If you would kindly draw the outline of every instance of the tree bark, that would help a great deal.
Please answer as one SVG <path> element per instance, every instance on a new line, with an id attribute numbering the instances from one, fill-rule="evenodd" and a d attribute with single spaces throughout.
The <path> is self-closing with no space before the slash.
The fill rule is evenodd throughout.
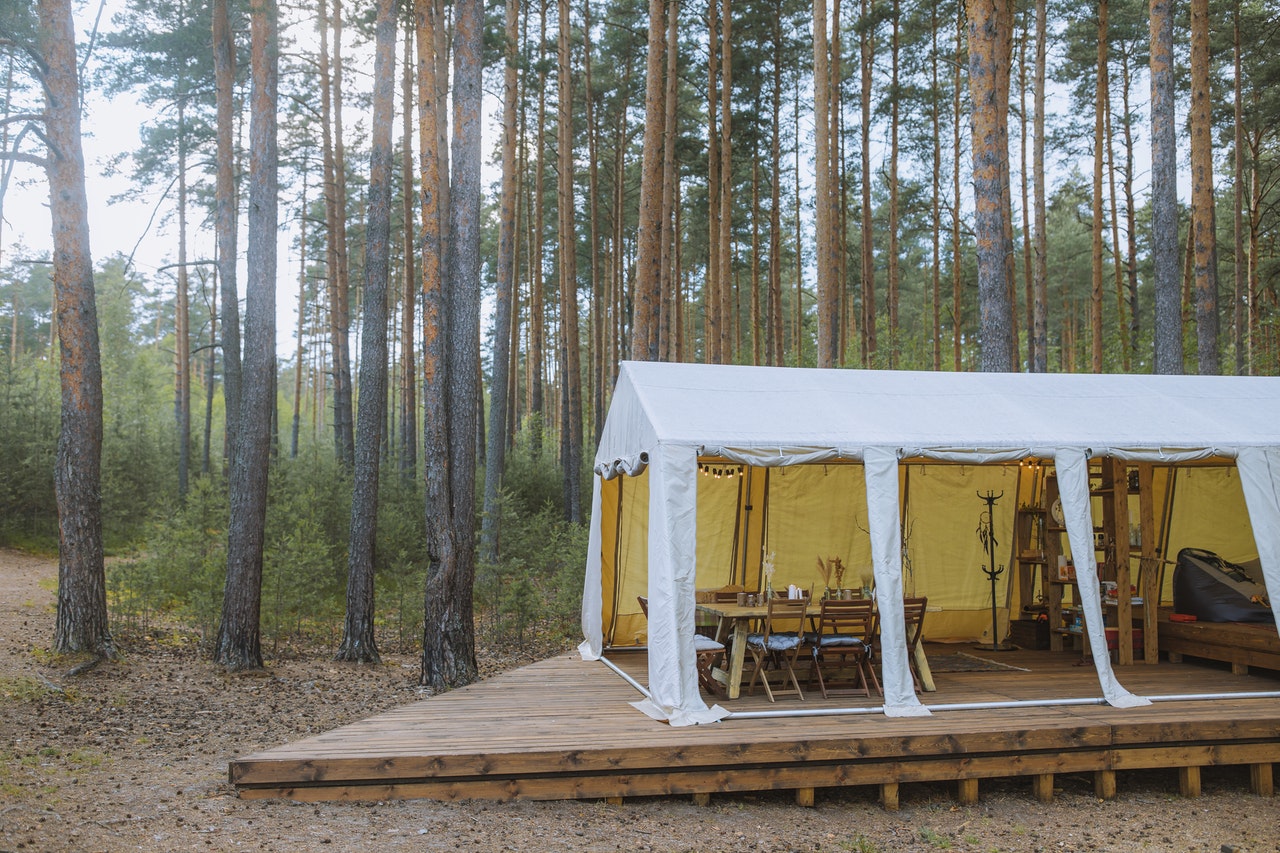
<path id="1" fill-rule="evenodd" d="M 781 188 L 782 171 L 781 152 L 781 117 L 783 74 L 783 55 L 781 3 L 777 3 L 771 26 L 772 44 L 772 70 L 770 158 L 769 178 L 770 182 L 769 259 L 767 314 L 767 364 L 775 366 L 783 365 L 785 332 L 782 309 L 782 257 Z"/>
<path id="2" fill-rule="evenodd" d="M 375 634 L 375 548 L 382 433 L 387 405 L 387 313 L 390 254 L 390 221 L 393 156 L 391 136 L 394 109 L 396 26 L 396 0 L 379 0 L 377 9 L 369 186 L 360 372 L 360 397 L 356 435 L 354 478 L 348 546 L 348 579 L 344 632 L 335 659 L 363 663 L 380 663 Z"/>
<path id="3" fill-rule="evenodd" d="M 275 290 L 277 210 L 277 95 L 278 63 L 277 10 L 274 0 L 250 0 L 251 31 L 250 174 L 246 293 L 244 381 L 239 439 L 235 446 L 229 487 L 231 512 L 228 537 L 227 570 L 221 621 L 213 659 L 231 671 L 262 668 L 259 622 L 267 491 L 275 391 Z"/>
<path id="4" fill-rule="evenodd" d="M 1011 6 L 1009 0 L 973 0 L 967 4 L 970 84 L 972 104 L 972 142 L 975 203 L 974 226 L 977 252 L 982 371 L 988 372 L 1011 371 L 1011 312 L 1009 302 L 1009 269 L 1012 252 L 1009 225 L 1011 213 L 1007 205 L 1009 181 L 1007 124 L 1011 49 Z"/>
<path id="5" fill-rule="evenodd" d="M 449 422 L 447 448 L 450 503 L 428 503 L 429 568 L 426 586 L 421 683 L 436 691 L 473 682 L 478 676 L 474 639 L 473 592 L 475 561 L 475 474 L 477 417 L 480 388 L 479 364 L 481 139 L 483 47 L 483 4 L 478 0 L 460 0 L 455 4 L 456 24 L 453 45 L 452 175 L 449 212 L 448 288 L 443 296 L 447 314 L 443 330 L 446 340 L 443 383 Z M 439 536 L 447 526 L 448 537 Z"/>
<path id="6" fill-rule="evenodd" d="M 676 158 L 678 87 L 678 44 L 679 0 L 670 0 L 667 5 L 666 46 L 666 67 L 664 77 L 664 117 L 660 251 L 660 289 L 661 299 L 658 329 L 658 342 L 659 360 L 679 361 L 677 350 L 679 305 L 677 296 L 678 284 L 675 267 L 677 233 L 675 225 L 676 216 L 678 172 Z"/>
<path id="7" fill-rule="evenodd" d="M 1155 303 L 1154 358 L 1156 374 L 1179 374 L 1183 372 L 1183 353 L 1179 282 L 1180 261 L 1178 245 L 1177 158 L 1175 112 L 1175 71 L 1173 61 L 1173 0 L 1150 0 L 1150 51 L 1152 146 L 1151 247 Z"/>
<path id="8" fill-rule="evenodd" d="M 493 379 L 490 391 L 489 426 L 482 521 L 482 555 L 487 562 L 495 563 L 499 555 L 501 485 L 504 472 L 508 433 L 507 425 L 510 357 L 512 348 L 511 326 L 516 282 L 515 250 L 516 246 L 517 172 L 516 144 L 517 122 L 520 0 L 506 0 L 505 19 L 502 161 L 502 185 L 500 206 L 493 350 Z"/>
<path id="9" fill-rule="evenodd" d="M 830 126 L 831 82 L 829 74 L 830 64 L 826 0 L 814 0 L 814 15 L 815 159 L 816 201 L 816 261 L 818 301 L 816 358 L 818 367 L 825 368 L 835 367 L 840 356 L 839 347 L 841 325 L 839 284 L 836 279 L 837 260 L 834 249 L 835 208 L 832 169 Z"/>
<path id="10" fill-rule="evenodd" d="M 899 318 L 900 284 L 899 241 L 900 193 L 898 175 L 899 160 L 900 106 L 899 76 L 900 54 L 900 0 L 893 0 L 891 8 L 891 40 L 890 125 L 889 204 L 887 278 L 887 304 L 889 343 L 888 367 L 897 370 L 899 357 Z"/>
<path id="11" fill-rule="evenodd" d="M 1091 239 L 1091 288 L 1090 303 L 1091 369 L 1095 374 L 1103 371 L 1103 339 L 1102 316 L 1103 286 L 1103 230 L 1104 226 L 1103 177 L 1105 158 L 1105 114 L 1107 107 L 1107 40 L 1108 0 L 1099 0 L 1097 8 L 1097 61 L 1095 71 L 1095 92 Z"/>
<path id="12" fill-rule="evenodd" d="M 955 60 L 953 66 L 952 107 L 952 190 L 953 196 L 952 221 L 952 320 L 953 370 L 960 372 L 963 368 L 963 353 L 962 344 L 964 336 L 962 242 L 961 212 L 962 208 L 961 181 L 962 135 L 962 110 L 963 41 L 966 20 L 964 10 L 958 4 L 955 37 Z"/>
<path id="13" fill-rule="evenodd" d="M 631 358 L 640 361 L 655 361 L 659 359 L 658 337 L 661 303 L 661 228 L 663 159 L 666 109 L 665 103 L 666 0 L 649 0 L 648 48 L 646 74 L 645 112 L 639 208 L 636 243 L 637 252 L 631 348 Z"/>
<path id="14" fill-rule="evenodd" d="M 227 0 L 213 0 L 212 33 L 213 37 L 216 101 L 216 170 L 215 191 L 216 201 L 215 224 L 219 286 L 221 295 L 223 379 L 225 410 L 225 448 L 235 448 L 237 441 L 241 388 L 240 320 L 237 279 L 237 215 L 235 171 L 235 118 L 234 114 L 235 48 L 228 16 Z"/>
<path id="15" fill-rule="evenodd" d="M 401 322 L 401 403 L 400 427 L 401 439 L 399 467 L 405 482 L 411 482 L 416 477 L 418 448 L 416 335 L 417 313 L 416 309 L 418 284 L 416 260 L 417 255 L 413 168 L 414 41 L 411 29 L 405 28 L 402 88 L 402 179 L 404 280 L 403 284 Z"/>
<path id="16" fill-rule="evenodd" d="M 861 197 L 859 230 L 861 243 L 860 262 L 862 339 L 860 344 L 862 367 L 874 367 L 877 356 L 877 322 L 873 215 L 871 197 L 872 180 L 870 150 L 872 72 L 875 46 L 875 31 L 871 0 L 862 0 L 861 19 L 859 30 L 860 60 L 860 99 L 861 172 L 860 181 Z"/>
<path id="17" fill-rule="evenodd" d="M 332 0 L 333 51 L 332 56 L 333 121 L 334 203 L 336 218 L 331 236 L 335 247 L 336 269 L 334 274 L 335 298 L 329 309 L 336 319 L 333 347 L 334 390 L 333 394 L 335 443 L 339 461 L 349 468 L 354 464 L 354 406 L 350 349 L 351 316 L 349 275 L 350 267 L 346 225 L 347 215 L 347 189 L 343 116 L 343 77 L 342 44 L 343 22 L 342 0 Z"/>
<path id="18" fill-rule="evenodd" d="M 558 31 L 558 95 L 557 140 L 559 152 L 557 196 L 560 282 L 560 377 L 562 392 L 561 449 L 566 520 L 576 524 L 582 523 L 581 475 L 582 444 L 581 382 L 576 264 L 576 233 L 574 225 L 574 159 L 569 0 L 558 0 L 559 22 Z"/>
<path id="19" fill-rule="evenodd" d="M 302 200 L 299 233 L 298 314 L 295 359 L 294 396 L 291 429 L 290 458 L 296 459 L 298 454 L 303 385 L 303 367 L 305 352 L 305 324 L 307 313 L 307 260 L 308 188 L 308 172 L 303 172 Z"/>
<path id="20" fill-rule="evenodd" d="M 735 289 L 732 268 L 733 176 L 732 112 L 732 23 L 731 0 L 722 0 L 720 20 L 722 36 L 720 54 L 721 67 L 719 104 L 721 109 L 719 154 L 720 160 L 718 201 L 719 205 L 717 247 L 717 259 L 720 305 L 720 355 L 723 363 L 734 363 L 738 342 L 735 332 L 737 313 L 734 309 Z"/>
<path id="21" fill-rule="evenodd" d="M 1036 0 L 1036 47 L 1034 93 L 1034 128 L 1033 159 L 1034 181 L 1034 210 L 1033 317 L 1031 335 L 1034 341 L 1032 372 L 1043 373 L 1048 371 L 1047 274 L 1047 226 L 1044 154 L 1045 130 L 1045 91 L 1047 40 L 1047 0 Z"/>
<path id="22" fill-rule="evenodd" d="M 1233 229 L 1234 251 L 1234 288 L 1232 317 L 1233 341 L 1235 352 L 1235 371 L 1237 375 L 1246 375 L 1251 371 L 1246 356 L 1246 340 L 1248 336 L 1246 314 L 1249 297 L 1246 254 L 1244 243 L 1245 153 L 1243 99 L 1242 53 L 1240 0 L 1236 0 L 1233 6 L 1233 24 L 1232 35 L 1234 79 L 1233 84 Z"/>
<path id="23" fill-rule="evenodd" d="M 59 566 L 57 604 L 53 649 L 58 653 L 88 652 L 100 656 L 114 656 L 106 602 L 100 485 L 103 421 L 102 379 L 81 134 L 79 82 L 71 0 L 40 0 L 38 7 L 38 46 L 43 62 L 46 109 L 45 132 L 50 150 L 47 167 L 52 225 L 55 309 L 60 361 L 61 421 L 54 476 L 59 528 Z"/>
<path id="24" fill-rule="evenodd" d="M 1208 0 L 1191 0 L 1191 101 L 1189 121 L 1191 140 L 1192 190 L 1192 237 L 1194 248 L 1194 277 L 1198 372 L 1202 375 L 1216 375 L 1220 373 L 1218 346 L 1219 323 L 1217 301 L 1216 239 L 1214 229 L 1214 185 L 1212 151 L 1212 105 L 1210 99 L 1210 44 Z"/>

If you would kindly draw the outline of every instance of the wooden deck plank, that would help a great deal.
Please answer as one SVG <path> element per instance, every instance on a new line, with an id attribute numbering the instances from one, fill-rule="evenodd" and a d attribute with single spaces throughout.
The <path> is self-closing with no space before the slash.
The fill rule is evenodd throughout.
<path id="1" fill-rule="evenodd" d="M 1103 705 L 1020 707 L 1015 711 L 945 710 L 928 717 L 887 718 L 882 713 L 759 720 L 730 719 L 716 725 L 676 728 L 649 719 L 629 705 L 641 695 L 604 665 L 565 655 L 365 720 L 232 762 L 228 774 L 242 797 L 285 797 L 304 800 L 416 797 L 513 799 L 589 798 L 872 785 L 932 780 L 959 781 L 1005 776 L 1045 777 L 1058 773 L 1237 764 L 1261 765 L 1280 761 L 1280 699 L 1180 700 L 1127 710 Z M 1000 701 L 1043 701 L 1100 694 L 1095 674 L 1074 655 L 1019 652 L 999 659 L 1030 670 L 935 674 L 939 690 L 922 698 L 930 705 Z M 1121 668 L 1119 678 L 1134 693 L 1150 695 L 1280 689 L 1280 681 L 1199 665 Z M 877 706 L 879 699 L 820 699 L 815 691 L 803 702 L 792 699 L 770 704 L 761 694 L 722 704 L 731 711 L 862 707 Z M 644 654 L 615 654 L 615 663 L 642 684 L 646 679 Z"/>

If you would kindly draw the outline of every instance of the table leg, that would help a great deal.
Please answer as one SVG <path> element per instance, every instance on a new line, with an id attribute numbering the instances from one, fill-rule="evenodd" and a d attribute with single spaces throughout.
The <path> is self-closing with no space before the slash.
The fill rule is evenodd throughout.
<path id="1" fill-rule="evenodd" d="M 923 646 L 922 644 L 917 644 L 914 649 L 913 655 L 921 685 L 923 692 L 935 692 L 936 688 Z"/>
<path id="2" fill-rule="evenodd" d="M 730 666 L 727 686 L 729 699 L 736 699 L 740 696 L 745 654 L 748 620 L 738 618 L 734 623 L 733 637 L 730 658 Z"/>

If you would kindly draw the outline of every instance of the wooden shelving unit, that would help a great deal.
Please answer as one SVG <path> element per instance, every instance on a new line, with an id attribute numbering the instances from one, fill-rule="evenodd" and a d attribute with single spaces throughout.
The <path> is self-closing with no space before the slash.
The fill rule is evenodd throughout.
<path id="1" fill-rule="evenodd" d="M 1091 470 L 1091 496 L 1101 501 L 1101 523 L 1094 526 L 1095 556 L 1101 581 L 1114 582 L 1118 593 L 1114 600 L 1104 600 L 1105 625 L 1116 630 L 1115 661 L 1122 666 L 1135 663 L 1135 624 L 1142 628 L 1142 662 L 1157 663 L 1159 651 L 1156 620 L 1159 589 L 1152 465 L 1143 462 L 1130 466 L 1121 459 L 1105 456 Z M 1051 511 L 1060 496 L 1055 473 L 1046 473 L 1041 487 L 1033 490 L 1032 498 L 1018 508 L 1016 520 L 1016 562 L 1019 568 L 1023 607 L 1031 603 L 1034 573 L 1038 572 L 1050 627 L 1050 649 L 1057 651 L 1067 650 L 1067 643 L 1088 652 L 1088 639 L 1073 616 L 1079 613 L 1080 598 L 1076 580 L 1059 578 L 1058 559 L 1064 552 L 1065 528 Z M 1131 527 L 1130 495 L 1137 496 L 1138 525 Z M 1129 597 L 1134 589 L 1144 604 L 1134 605 Z"/>

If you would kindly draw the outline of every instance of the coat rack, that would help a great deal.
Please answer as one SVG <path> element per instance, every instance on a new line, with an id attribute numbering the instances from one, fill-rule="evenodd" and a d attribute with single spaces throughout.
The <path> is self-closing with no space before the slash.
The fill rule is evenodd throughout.
<path id="1" fill-rule="evenodd" d="M 992 623 L 991 644 L 979 644 L 978 649 L 989 651 L 1006 651 L 1015 648 L 998 641 L 997 593 L 996 585 L 998 577 L 1004 573 L 1005 565 L 997 566 L 995 550 L 998 543 L 994 535 L 993 516 L 994 505 L 1003 497 L 1003 490 L 998 495 L 989 490 L 985 495 L 980 492 L 976 494 L 985 504 L 985 508 L 981 514 L 977 533 L 988 555 L 988 562 L 981 567 L 988 578 L 991 586 L 991 609 Z"/>

